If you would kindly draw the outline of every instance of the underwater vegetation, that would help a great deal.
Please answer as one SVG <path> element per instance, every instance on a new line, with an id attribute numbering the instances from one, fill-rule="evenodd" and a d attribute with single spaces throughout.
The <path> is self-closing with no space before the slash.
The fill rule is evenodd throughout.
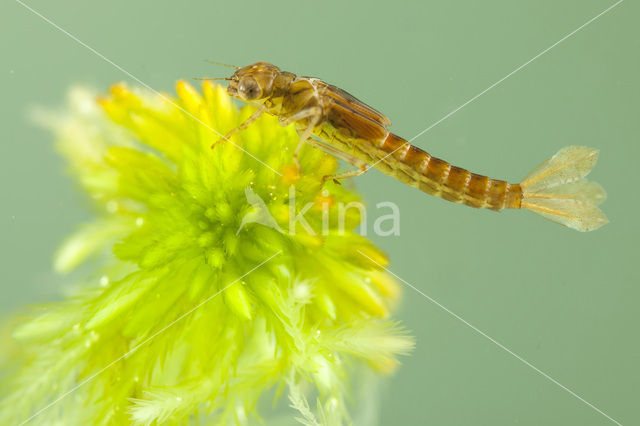
<path id="1" fill-rule="evenodd" d="M 66 240 L 55 257 L 55 268 L 63 274 L 78 269 L 86 278 L 66 300 L 33 309 L 12 331 L 13 348 L 3 361 L 4 376 L 0 388 L 0 424 L 48 424 L 248 424 L 273 414 L 259 408 L 259 399 L 266 393 L 291 405 L 290 415 L 306 425 L 351 423 L 354 390 L 359 372 L 392 373 L 398 364 L 397 356 L 411 352 L 413 341 L 402 327 L 389 317 L 400 296 L 398 285 L 378 264 L 387 265 L 386 256 L 367 239 L 353 232 L 362 219 L 357 208 L 339 214 L 338 205 L 359 201 L 358 195 L 344 185 L 322 185 L 322 177 L 336 172 L 337 159 L 309 146 L 302 149 L 299 174 L 291 156 L 299 140 L 294 128 L 279 126 L 276 118 L 265 116 L 228 142 L 211 149 L 212 141 L 236 126 L 254 112 L 249 105 L 238 110 L 224 88 L 205 81 L 200 92 L 185 82 L 178 82 L 176 99 L 123 85 L 114 85 L 108 95 L 98 97 L 83 88 L 72 89 L 67 112 L 39 112 L 39 119 L 55 132 L 58 149 L 68 161 L 70 172 L 94 206 L 95 218 Z M 258 220 L 254 199 L 267 209 L 269 221 Z"/>

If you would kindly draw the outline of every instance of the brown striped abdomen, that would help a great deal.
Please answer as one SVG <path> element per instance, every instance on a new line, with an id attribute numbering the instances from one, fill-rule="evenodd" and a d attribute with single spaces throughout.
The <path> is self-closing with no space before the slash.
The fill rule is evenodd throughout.
<path id="1" fill-rule="evenodd" d="M 519 184 L 510 184 L 505 181 L 492 179 L 452 165 L 447 162 L 437 158 L 418 148 L 396 135 L 390 133 L 379 146 L 380 158 L 390 155 L 375 166 L 409 185 L 414 186 L 431 195 L 435 195 L 450 201 L 460 203 L 477 208 L 486 208 L 494 210 L 509 208 L 519 209 L 521 206 L 522 190 Z"/>

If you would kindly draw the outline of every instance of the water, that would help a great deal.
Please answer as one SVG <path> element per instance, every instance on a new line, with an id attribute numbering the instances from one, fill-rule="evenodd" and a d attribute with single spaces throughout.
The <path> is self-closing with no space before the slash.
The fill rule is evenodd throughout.
<path id="1" fill-rule="evenodd" d="M 380 424 L 520 424 L 613 424 L 610 420 L 514 356 L 519 356 L 617 421 L 630 424 L 640 420 L 633 404 L 639 378 L 636 301 L 640 299 L 637 244 L 639 237 L 636 162 L 640 159 L 637 93 L 638 5 L 626 1 L 425 133 L 413 142 L 433 154 L 479 173 L 516 182 L 538 163 L 564 145 L 579 144 L 601 148 L 601 158 L 592 176 L 606 188 L 609 198 L 602 207 L 612 222 L 591 235 L 569 231 L 526 212 L 482 212 L 430 197 L 374 171 L 354 180 L 370 205 L 391 200 L 401 208 L 401 235 L 371 238 L 390 255 L 393 272 L 452 312 L 447 311 L 408 287 L 397 315 L 417 338 L 417 348 L 381 390 Z M 614 3 L 601 1 L 537 2 L 525 5 L 504 0 L 487 2 L 281 2 L 247 4 L 202 2 L 189 8 L 145 2 L 87 6 L 73 2 L 29 2 L 32 7 L 149 85 L 172 93 L 175 79 L 199 76 L 225 76 L 229 70 L 204 63 L 205 58 L 242 65 L 264 59 L 298 74 L 315 75 L 343 88 L 390 116 L 395 133 L 410 139 Z M 1 154 L 3 282 L 0 286 L 0 312 L 8 314 L 24 305 L 60 299 L 73 279 L 56 276 L 51 270 L 51 257 L 59 242 L 90 215 L 82 195 L 64 173 L 64 163 L 53 151 L 50 134 L 30 124 L 27 112 L 33 105 L 61 105 L 69 85 L 83 82 L 100 90 L 129 77 L 15 2 L 2 6 L 8 24 L 1 27 L 4 81 Z"/>

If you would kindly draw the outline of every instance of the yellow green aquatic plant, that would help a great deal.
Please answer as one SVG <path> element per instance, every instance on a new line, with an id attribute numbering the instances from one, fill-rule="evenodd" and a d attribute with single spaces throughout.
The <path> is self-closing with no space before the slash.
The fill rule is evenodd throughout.
<path id="1" fill-rule="evenodd" d="M 408 353 L 414 344 L 399 325 L 388 317 L 400 293 L 396 283 L 375 263 L 386 264 L 386 257 L 370 242 L 353 231 L 361 220 L 358 208 L 339 211 L 339 206 L 359 200 L 353 190 L 332 183 L 322 186 L 322 176 L 336 172 L 336 159 L 308 146 L 301 152 L 301 173 L 293 164 L 292 153 L 299 139 L 293 128 L 281 128 L 274 117 L 263 117 L 245 131 L 211 149 L 212 143 L 225 133 L 252 113 L 251 107 L 237 108 L 222 87 L 205 82 L 201 93 L 185 82 L 178 82 L 176 99 L 116 84 L 107 96 L 96 98 L 87 90 L 73 89 L 69 111 L 62 114 L 40 113 L 39 118 L 55 130 L 59 149 L 67 159 L 72 173 L 93 203 L 97 217 L 64 242 L 55 259 L 55 268 L 64 274 L 81 266 L 93 271 L 71 298 L 42 307 L 12 331 L 17 347 L 3 367 L 6 375 L 0 388 L 0 423 L 69 424 L 251 424 L 270 413 L 257 411 L 258 399 L 270 389 L 277 398 L 285 392 L 297 419 L 306 425 L 351 423 L 349 410 L 355 372 L 363 368 L 385 374 L 394 370 L 397 355 Z"/>

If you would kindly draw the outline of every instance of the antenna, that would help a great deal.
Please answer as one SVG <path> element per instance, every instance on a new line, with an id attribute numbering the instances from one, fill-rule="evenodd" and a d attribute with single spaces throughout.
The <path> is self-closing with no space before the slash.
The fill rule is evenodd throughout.
<path id="1" fill-rule="evenodd" d="M 236 66 L 228 64 L 218 62 L 206 59 L 203 61 L 216 65 L 218 65 L 235 69 L 240 69 L 241 67 Z"/>
<path id="2" fill-rule="evenodd" d="M 230 80 L 232 79 L 228 77 L 222 78 L 203 78 L 195 77 L 192 79 L 197 80 L 204 80 L 208 81 L 223 80 Z"/>

